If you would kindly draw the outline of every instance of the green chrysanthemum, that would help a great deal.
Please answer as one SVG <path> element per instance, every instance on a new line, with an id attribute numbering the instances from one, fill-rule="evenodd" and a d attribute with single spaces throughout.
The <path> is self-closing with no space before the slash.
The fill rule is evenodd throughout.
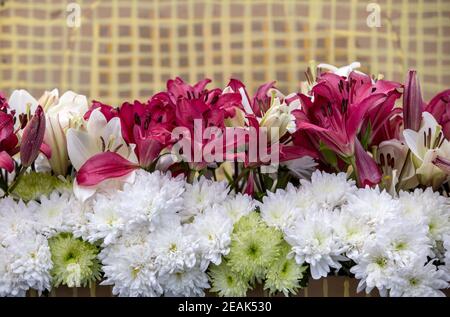
<path id="1" fill-rule="evenodd" d="M 277 292 L 282 292 L 287 297 L 289 293 L 296 294 L 296 290 L 301 287 L 299 283 L 303 277 L 303 273 L 307 267 L 298 265 L 294 258 L 288 259 L 287 256 L 291 249 L 291 247 L 284 241 L 280 249 L 280 253 L 276 261 L 274 261 L 267 271 L 264 289 L 268 289 L 270 294 Z"/>
<path id="2" fill-rule="evenodd" d="M 265 225 L 259 213 L 255 212 L 252 212 L 247 215 L 242 217 L 241 217 L 239 221 L 234 224 L 234 233 L 245 232 L 247 232 Z"/>
<path id="3" fill-rule="evenodd" d="M 279 246 L 282 241 L 281 233 L 275 229 L 270 228 L 261 221 L 258 213 L 252 213 L 245 217 L 241 218 L 238 222 L 233 233 L 230 251 L 228 257 L 230 266 L 233 271 L 238 272 L 253 282 L 255 279 L 259 281 L 264 277 L 266 270 L 277 257 L 279 252 Z"/>
<path id="4" fill-rule="evenodd" d="M 75 287 L 86 286 L 92 282 L 101 278 L 101 265 L 97 258 L 98 248 L 95 246 L 78 238 L 74 238 L 72 234 L 66 233 L 62 233 L 48 240 L 49 244 L 53 266 L 51 273 L 54 286 L 56 287 L 62 284 L 71 287 Z"/>
<path id="5" fill-rule="evenodd" d="M 247 279 L 243 278 L 239 273 L 233 272 L 224 260 L 220 266 L 211 265 L 209 274 L 211 279 L 212 285 L 211 291 L 216 292 L 223 297 L 245 297 L 249 288 L 249 284 Z"/>
<path id="6" fill-rule="evenodd" d="M 36 200 L 42 195 L 48 195 L 55 190 L 62 190 L 66 188 L 71 188 L 72 184 L 69 180 L 63 180 L 48 173 L 44 173 L 30 172 L 31 173 L 24 174 L 13 191 L 13 195 L 25 201 Z"/>

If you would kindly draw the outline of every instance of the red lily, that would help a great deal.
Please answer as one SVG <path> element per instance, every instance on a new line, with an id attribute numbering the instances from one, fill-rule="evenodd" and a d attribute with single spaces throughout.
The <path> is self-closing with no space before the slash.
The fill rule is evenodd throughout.
<path id="1" fill-rule="evenodd" d="M 277 91 L 275 85 L 275 81 L 266 83 L 260 86 L 252 100 L 249 96 L 244 85 L 241 81 L 235 79 L 231 79 L 228 85 L 234 92 L 238 92 L 242 95 L 244 112 L 245 110 L 248 125 L 257 131 L 257 142 L 259 145 L 260 127 L 257 117 L 261 118 L 267 111 L 270 107 L 272 98 L 270 91 L 274 91 L 278 97 L 289 105 L 293 102 L 298 102 L 299 97 L 296 95 L 286 98 Z M 277 153 L 280 162 L 283 162 L 296 159 L 307 155 L 318 159 L 318 154 L 301 132 L 298 131 L 294 134 L 286 133 L 280 140 L 278 145 L 279 153 Z M 268 157 L 263 157 L 258 152 L 258 160 L 250 162 L 248 154 L 246 156 L 246 166 L 255 166 L 264 165 L 267 161 Z M 265 155 L 271 156 L 271 145 L 269 139 Z M 244 103 L 250 103 L 247 105 Z"/>
<path id="2" fill-rule="evenodd" d="M 436 95 L 428 104 L 425 108 L 425 111 L 429 112 L 435 117 L 438 122 L 442 127 L 444 135 L 446 139 L 450 140 L 450 89 L 443 91 Z"/>
<path id="3" fill-rule="evenodd" d="M 3 168 L 10 172 L 14 171 L 14 161 L 11 156 L 17 153 L 17 147 L 18 139 L 14 132 L 14 125 L 13 116 L 2 111 L 0 111 L 0 168 Z"/>
<path id="4" fill-rule="evenodd" d="M 330 73 L 326 73 L 321 76 L 317 85 L 312 88 L 313 101 L 309 96 L 304 95 L 300 95 L 303 107 L 295 112 L 297 119 L 297 125 L 298 129 L 305 130 L 315 138 L 321 141 L 337 154 L 343 157 L 351 157 L 354 153 L 354 143 L 357 135 L 369 110 L 373 108 L 383 106 L 383 103 L 387 101 L 391 102 L 392 85 L 389 85 L 384 82 L 372 84 L 369 77 L 352 72 L 348 78 L 343 77 Z"/>
<path id="5" fill-rule="evenodd" d="M 232 140 L 226 140 L 224 119 L 234 116 L 236 108 L 240 107 L 241 101 L 241 95 L 238 93 L 223 93 L 221 89 L 206 90 L 206 85 L 211 81 L 208 79 L 203 80 L 192 86 L 189 85 L 179 78 L 167 81 L 167 88 L 170 98 L 175 105 L 175 122 L 177 127 L 187 128 L 189 136 L 182 136 L 189 139 L 191 146 L 191 153 L 183 153 L 191 157 L 194 152 L 199 152 L 203 153 L 203 149 L 216 149 L 224 153 L 227 146 L 227 142 L 235 142 Z M 208 139 L 196 138 L 194 133 L 202 133 L 208 128 L 213 128 L 217 131 Z M 194 159 L 195 163 L 195 168 L 202 168 L 208 163 L 203 160 L 200 162 Z M 195 122 L 200 123 L 200 126 L 195 126 Z M 173 141 L 179 140 L 175 139 Z"/>
<path id="6" fill-rule="evenodd" d="M 4 96 L 2 92 L 0 92 L 0 111 L 5 112 L 6 112 L 9 107 L 6 97 Z"/>
<path id="7" fill-rule="evenodd" d="M 84 120 L 88 121 L 91 114 L 95 109 L 100 108 L 100 110 L 105 117 L 108 122 L 113 118 L 118 116 L 118 112 L 117 109 L 109 105 L 101 103 L 101 102 L 94 100 L 89 110 L 85 113 L 84 118 Z"/>
<path id="8" fill-rule="evenodd" d="M 371 92 L 383 92 L 387 97 L 381 102 L 369 109 L 361 129 L 361 134 L 365 137 L 369 137 L 365 140 L 367 147 L 377 145 L 383 141 L 391 139 L 399 136 L 399 123 L 401 119 L 400 115 L 402 112 L 401 108 L 395 108 L 395 101 L 402 96 L 398 89 L 402 86 L 398 83 L 384 80 L 380 80 L 371 85 Z M 368 76 L 363 76 L 369 81 Z M 365 93 L 369 93 L 367 89 Z"/>
<path id="9" fill-rule="evenodd" d="M 253 128 L 256 133 L 256 138 L 253 142 L 257 150 L 252 153 L 257 154 L 257 158 L 252 157 L 248 152 L 253 144 L 248 144 L 248 148 L 246 154 L 245 166 L 250 167 L 255 167 L 271 163 L 270 158 L 273 155 L 277 155 L 279 162 L 283 162 L 296 159 L 305 156 L 309 156 L 314 158 L 318 158 L 318 154 L 307 142 L 300 133 L 295 133 L 292 139 L 293 143 L 291 144 L 285 144 L 282 139 L 276 144 L 270 144 L 270 140 L 266 137 L 267 147 L 264 154 L 259 151 L 263 149 L 259 146 L 261 134 L 261 130 L 258 121 L 254 115 L 247 115 L 249 126 Z M 279 152 L 276 153 L 272 153 L 272 148 Z"/>
<path id="10" fill-rule="evenodd" d="M 268 95 L 268 93 L 271 89 L 275 89 L 275 81 L 266 83 L 260 86 L 257 91 L 252 100 L 249 97 L 244 84 L 240 81 L 235 79 L 231 79 L 227 86 L 231 88 L 235 92 L 243 94 L 243 100 L 245 96 L 245 98 L 250 104 L 250 109 L 246 109 L 246 105 L 244 105 L 245 112 L 248 114 L 253 114 L 258 117 L 262 117 L 265 112 L 269 109 L 271 101 L 271 96 Z"/>
<path id="11" fill-rule="evenodd" d="M 128 103 L 124 103 L 119 110 L 119 116 L 121 120 L 122 134 L 127 143 L 136 145 L 135 153 L 138 158 L 140 167 L 148 168 L 158 157 L 162 149 L 168 146 L 170 142 L 170 133 L 173 128 L 174 118 L 174 107 L 167 93 L 159 93 L 152 97 L 147 104 L 136 101 L 132 104 Z"/>

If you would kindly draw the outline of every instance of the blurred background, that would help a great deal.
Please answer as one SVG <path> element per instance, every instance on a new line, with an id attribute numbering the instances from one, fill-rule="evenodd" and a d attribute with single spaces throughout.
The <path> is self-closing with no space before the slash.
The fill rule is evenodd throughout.
<path id="1" fill-rule="evenodd" d="M 409 67 L 419 70 L 425 97 L 429 98 L 439 91 L 450 87 L 450 0 L 384 0 L 372 1 L 350 0 L 318 0 L 312 1 L 290 0 L 138 0 L 0 0 L 0 90 L 8 94 L 14 89 L 24 88 L 38 98 L 45 90 L 59 88 L 61 92 L 70 89 L 94 99 L 115 105 L 130 99 L 147 99 L 152 93 L 164 88 L 167 79 L 179 76 L 192 83 L 204 77 L 212 78 L 214 84 L 222 88 L 232 76 L 241 79 L 252 92 L 263 82 L 276 80 L 278 88 L 287 93 L 299 90 L 299 82 L 305 79 L 304 72 L 310 60 L 343 66 L 354 61 L 362 62 L 362 71 L 373 74 L 382 73 L 388 79 L 402 81 Z M 379 12 L 380 27 L 375 26 L 367 21 L 370 14 L 374 22 Z"/>

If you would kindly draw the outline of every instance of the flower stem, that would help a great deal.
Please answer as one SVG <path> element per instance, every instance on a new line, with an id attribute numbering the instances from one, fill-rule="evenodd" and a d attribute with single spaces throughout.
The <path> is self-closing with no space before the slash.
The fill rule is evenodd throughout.
<path id="1" fill-rule="evenodd" d="M 358 182 L 358 176 L 357 172 L 358 173 L 357 169 L 356 164 L 355 156 L 353 156 L 350 158 L 350 162 L 353 170 L 354 178 L 357 184 L 359 185 Z"/>
<path id="2" fill-rule="evenodd" d="M 192 184 L 194 182 L 196 174 L 196 170 L 192 169 L 190 171 L 189 169 L 187 180 L 188 183 Z"/>
<path id="3" fill-rule="evenodd" d="M 12 193 L 20 181 L 20 180 L 25 172 L 27 167 L 21 166 L 21 168 L 14 181 L 10 187 L 9 186 L 8 193 Z"/>

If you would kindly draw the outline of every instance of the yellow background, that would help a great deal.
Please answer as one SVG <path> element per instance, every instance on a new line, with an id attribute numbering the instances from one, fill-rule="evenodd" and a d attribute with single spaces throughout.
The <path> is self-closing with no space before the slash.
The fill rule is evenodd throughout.
<path id="1" fill-rule="evenodd" d="M 422 82 L 422 87 L 427 98 L 445 88 L 450 88 L 450 0 L 416 1 L 398 0 L 369 1 L 347 0 L 296 1 L 255 0 L 251 1 L 191 0 L 142 1 L 132 0 L 80 0 L 76 1 L 38 0 L 0 0 L 0 90 L 9 93 L 16 88 L 28 88 L 37 98 L 45 91 L 56 87 L 63 91 L 70 89 L 96 99 L 116 105 L 125 100 L 140 98 L 145 100 L 154 92 L 164 88 L 167 79 L 178 75 L 191 82 L 207 77 L 213 79 L 215 85 L 224 86 L 232 75 L 239 78 L 252 90 L 265 81 L 277 80 L 279 88 L 286 93 L 297 91 L 309 59 L 341 65 L 357 60 L 363 64 L 363 71 L 371 73 L 383 73 L 386 78 L 402 81 L 408 68 L 418 69 Z M 77 1 L 81 8 L 81 28 L 69 28 L 66 22 L 66 4 Z M 368 14 L 366 7 L 369 2 L 379 3 L 381 10 L 381 28 L 369 28 L 366 22 Z"/>

